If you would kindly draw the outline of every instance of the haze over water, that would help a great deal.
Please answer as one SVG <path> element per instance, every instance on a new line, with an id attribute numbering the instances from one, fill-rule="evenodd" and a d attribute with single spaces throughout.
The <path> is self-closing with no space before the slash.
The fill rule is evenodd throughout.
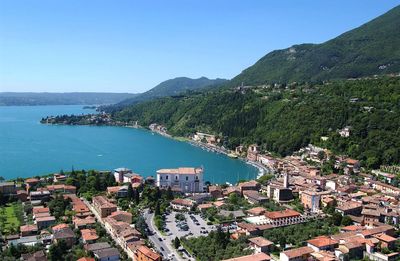
<path id="1" fill-rule="evenodd" d="M 144 176 L 155 176 L 155 170 L 162 168 L 174 168 L 184 166 L 203 166 L 205 170 L 205 180 L 215 183 L 235 182 L 239 179 L 247 179 L 256 177 L 258 170 L 242 161 L 231 159 L 223 155 L 208 152 L 186 143 L 177 141 L 153 134 L 149 131 L 122 127 L 70 126 L 64 126 L 44 125 L 39 123 L 41 118 L 50 115 L 90 113 L 90 110 L 83 110 L 81 106 L 18 106 L 0 107 L 0 175 L 7 179 L 48 174 L 62 170 L 69 171 L 73 167 L 77 169 L 87 169 L 110 170 L 120 167 L 127 167 Z"/>

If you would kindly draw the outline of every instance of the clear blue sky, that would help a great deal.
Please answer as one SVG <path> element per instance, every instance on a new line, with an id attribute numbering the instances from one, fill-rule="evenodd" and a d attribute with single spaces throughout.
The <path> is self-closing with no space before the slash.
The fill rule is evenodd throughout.
<path id="1" fill-rule="evenodd" d="M 180 76 L 194 77 L 231 78 L 272 50 L 285 48 L 298 43 L 320 43 L 358 26 L 389 10 L 400 3 L 392 0 L 336 0 L 332 1 L 308 0 L 198 0 L 161 0 L 157 1 L 147 0 L 137 1 L 129 0 L 0 0 L 0 91 L 39 91 L 60 92 L 83 91 L 120 92 L 141 92 L 149 89 L 164 80 Z"/>

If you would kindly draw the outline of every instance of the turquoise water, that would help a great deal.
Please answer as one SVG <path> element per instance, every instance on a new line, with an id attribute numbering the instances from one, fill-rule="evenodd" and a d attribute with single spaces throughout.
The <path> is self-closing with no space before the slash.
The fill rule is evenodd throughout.
<path id="1" fill-rule="evenodd" d="M 155 176 L 155 170 L 162 168 L 174 168 L 182 166 L 203 166 L 205 170 L 205 180 L 215 183 L 235 182 L 239 179 L 255 178 L 258 170 L 242 161 L 231 159 L 225 156 L 205 151 L 191 145 L 153 134 L 149 131 L 129 128 L 117 127 L 73 126 L 61 126 L 43 125 L 39 123 L 41 117 L 52 115 L 89 113 L 89 110 L 83 110 L 81 106 L 18 106 L 0 107 L 0 175 L 7 179 L 13 178 L 47 174 L 61 170 L 86 169 L 111 170 L 120 167 L 127 167 L 144 176 Z"/>

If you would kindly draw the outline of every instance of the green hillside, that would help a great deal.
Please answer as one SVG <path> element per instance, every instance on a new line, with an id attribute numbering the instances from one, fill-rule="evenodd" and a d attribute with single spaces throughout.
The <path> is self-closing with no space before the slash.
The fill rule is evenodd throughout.
<path id="1" fill-rule="evenodd" d="M 159 84 L 153 88 L 137 96 L 123 101 L 117 104 L 116 107 L 124 106 L 136 103 L 162 97 L 178 95 L 187 91 L 193 91 L 209 87 L 213 87 L 218 86 L 228 81 L 224 79 L 210 79 L 203 77 L 197 79 L 193 79 L 185 77 L 178 77 L 173 79 L 167 80 Z"/>
<path id="2" fill-rule="evenodd" d="M 340 79 L 355 78 L 379 74 L 397 73 L 400 72 L 400 5 L 385 14 L 355 29 L 345 33 L 331 40 L 321 44 L 307 44 L 295 45 L 286 49 L 273 51 L 262 58 L 252 66 L 246 69 L 232 80 L 230 86 L 239 86 L 242 82 L 246 85 L 258 85 L 268 83 L 313 82 L 331 79 Z"/>
<path id="3" fill-rule="evenodd" d="M 185 136 L 197 131 L 211 132 L 225 137 L 227 147 L 233 148 L 237 145 L 257 142 L 265 149 L 283 155 L 287 155 L 310 143 L 326 146 L 336 152 L 343 153 L 362 160 L 364 164 L 370 167 L 376 167 L 380 164 L 400 163 L 400 77 L 385 77 L 377 79 L 335 81 L 321 85 L 314 85 L 308 84 L 300 85 L 251 88 L 245 90 L 227 89 L 187 96 L 165 98 L 139 104 L 127 108 L 114 114 L 114 118 L 122 121 L 137 120 L 141 124 L 146 126 L 154 122 L 165 124 L 169 131 L 175 135 Z M 337 130 L 346 126 L 351 126 L 351 136 L 347 138 L 339 137 Z M 329 136 L 328 142 L 321 144 L 321 136 Z"/>

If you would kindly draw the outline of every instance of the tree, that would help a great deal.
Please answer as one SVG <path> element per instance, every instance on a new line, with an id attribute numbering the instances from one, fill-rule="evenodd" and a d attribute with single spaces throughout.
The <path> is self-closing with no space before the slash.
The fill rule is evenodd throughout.
<path id="1" fill-rule="evenodd" d="M 161 215 L 160 205 L 159 201 L 157 201 L 155 206 L 155 210 L 154 213 L 155 211 L 155 216 L 157 216 Z"/>
<path id="2" fill-rule="evenodd" d="M 51 261 L 62 261 L 64 260 L 64 256 L 67 252 L 68 248 L 66 243 L 64 240 L 60 240 L 57 244 L 53 244 L 50 246 L 49 253 L 49 257 Z"/>
<path id="3" fill-rule="evenodd" d="M 132 186 L 132 185 L 130 182 L 128 185 L 127 196 L 129 200 L 133 200 L 134 198 L 134 192 Z"/>
<path id="4" fill-rule="evenodd" d="M 180 246 L 180 241 L 178 237 L 176 237 L 174 241 L 174 245 L 175 249 L 178 249 Z"/>
<path id="5" fill-rule="evenodd" d="M 343 216 L 343 217 L 341 221 L 341 225 L 344 226 L 348 226 L 353 224 L 353 222 L 351 218 L 347 215 Z"/>
<path id="6" fill-rule="evenodd" d="M 169 186 L 167 190 L 166 197 L 167 200 L 172 200 L 174 198 L 171 187 Z"/>
<path id="7" fill-rule="evenodd" d="M 140 202 L 140 194 L 138 190 L 136 188 L 134 191 L 134 197 L 135 203 L 137 206 Z"/>

